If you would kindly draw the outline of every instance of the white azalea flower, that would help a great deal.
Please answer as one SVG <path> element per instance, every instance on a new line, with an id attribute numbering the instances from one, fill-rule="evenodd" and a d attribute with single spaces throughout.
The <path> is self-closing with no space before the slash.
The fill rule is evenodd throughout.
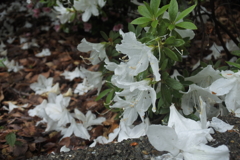
<path id="1" fill-rule="evenodd" d="M 210 60 L 211 60 L 211 59 L 213 55 L 214 59 L 219 59 L 217 58 L 221 57 L 221 51 L 223 51 L 224 50 L 222 46 L 219 46 L 214 42 L 212 46 L 211 45 L 210 50 L 213 52 L 206 57 L 203 59 Z"/>
<path id="2" fill-rule="evenodd" d="M 204 159 L 213 160 L 218 159 L 225 160 L 229 158 L 229 152 L 228 148 L 224 145 L 215 148 L 205 145 L 207 142 L 207 136 L 213 131 L 210 129 L 202 129 L 200 125 L 196 122 L 190 119 L 187 119 L 180 115 L 173 105 L 170 108 L 170 113 L 169 122 L 168 126 L 156 125 L 151 125 L 148 130 L 147 135 L 150 142 L 157 150 L 162 151 L 168 151 L 174 157 L 179 157 L 183 156 L 184 160 L 200 160 Z"/>
<path id="3" fill-rule="evenodd" d="M 142 42 L 137 41 L 135 34 L 133 32 L 123 33 L 120 29 L 120 33 L 123 37 L 122 44 L 119 45 L 118 43 L 116 46 L 116 50 L 121 52 L 129 57 L 127 64 L 129 66 L 128 70 L 129 74 L 133 75 L 134 76 L 138 75 L 141 72 L 145 71 L 148 67 L 150 63 L 150 65 L 153 71 L 153 75 L 154 75 L 156 81 L 159 81 L 160 79 L 159 68 L 159 61 L 153 54 L 151 50 L 153 49 L 149 47 L 144 44 L 140 43 Z"/>
<path id="4" fill-rule="evenodd" d="M 50 56 L 51 54 L 50 50 L 47 48 L 45 49 L 43 49 L 42 52 L 36 54 L 35 56 L 37 57 L 41 57 Z"/>
<path id="5" fill-rule="evenodd" d="M 87 130 L 83 125 L 82 123 L 75 123 L 77 122 L 73 119 L 71 119 L 70 123 L 72 124 L 67 128 L 62 129 L 61 134 L 64 136 L 61 138 L 69 137 L 73 134 L 78 137 L 85 139 L 90 139 L 90 136 Z"/>
<path id="6" fill-rule="evenodd" d="M 86 58 L 94 65 L 95 65 L 104 60 L 107 56 L 105 50 L 105 48 L 103 44 L 99 43 L 94 44 L 94 43 L 87 42 L 85 38 L 84 39 L 83 38 L 81 42 L 77 47 L 77 49 L 82 52 L 90 52 L 88 51 L 92 52 L 90 54 L 90 58 Z"/>
<path id="7" fill-rule="evenodd" d="M 14 41 L 16 37 L 11 38 L 13 37 L 9 37 L 7 41 L 9 44 L 12 44 Z"/>
<path id="8" fill-rule="evenodd" d="M 125 120 L 121 120 L 120 125 L 120 131 L 118 137 L 118 142 L 120 142 L 126 139 L 129 139 L 138 138 L 142 136 L 145 136 L 148 129 L 148 127 L 150 123 L 149 119 L 147 118 L 146 117 L 145 121 L 135 126 L 131 125 L 132 126 L 128 126 L 124 121 Z"/>
<path id="9" fill-rule="evenodd" d="M 82 20 L 85 22 L 86 22 L 90 19 L 91 15 L 98 16 L 99 14 L 98 8 L 97 8 L 99 4 L 100 9 L 101 8 L 105 5 L 106 1 L 102 0 L 75 0 L 74 3 L 74 8 L 79 11 L 83 11 L 84 12 L 82 16 Z"/>
<path id="10" fill-rule="evenodd" d="M 189 77 L 185 78 L 185 80 L 194 82 L 196 84 L 201 87 L 205 88 L 211 85 L 212 83 L 213 82 L 218 79 L 221 78 L 220 73 L 220 71 L 216 70 L 215 71 L 212 67 L 212 65 L 209 65 L 206 67 L 198 73 L 196 75 Z"/>
<path id="11" fill-rule="evenodd" d="M 95 114 L 94 114 L 90 111 L 87 112 L 85 116 L 81 111 L 77 110 L 79 109 L 74 109 L 74 117 L 82 121 L 84 127 L 88 129 L 89 130 L 92 128 L 89 126 L 95 125 L 99 125 L 106 120 L 104 117 L 98 117 L 97 119 Z"/>
<path id="12" fill-rule="evenodd" d="M 201 96 L 204 101 L 206 102 L 207 106 L 207 111 L 208 117 L 210 117 L 217 116 L 219 113 L 221 111 L 212 106 L 216 103 L 221 103 L 222 101 L 217 96 L 210 93 L 208 88 L 203 88 L 198 86 L 194 84 L 193 84 L 189 86 L 189 88 L 188 92 L 184 92 L 184 94 L 182 98 L 182 102 L 181 104 L 183 111 L 184 114 L 187 115 L 191 114 L 193 112 L 193 108 L 194 106 L 197 110 L 201 110 L 198 108 L 201 106 L 199 98 Z"/>
<path id="13" fill-rule="evenodd" d="M 130 125 L 137 119 L 138 115 L 139 115 L 143 122 L 145 113 L 151 105 L 152 103 L 153 107 L 152 110 L 155 111 L 156 111 L 155 103 L 156 99 L 156 94 L 154 89 L 149 86 L 145 86 L 140 84 L 143 83 L 147 83 L 144 81 L 139 81 L 141 82 L 129 83 L 129 86 L 132 86 L 128 89 L 125 89 L 121 92 L 116 92 L 116 95 L 113 100 L 116 102 L 116 103 L 109 107 L 112 108 L 123 108 L 124 110 L 123 114 L 123 118 L 127 125 Z M 120 96 L 124 97 L 125 99 L 120 98 Z"/>
<path id="14" fill-rule="evenodd" d="M 74 71 L 70 72 L 71 71 L 63 71 L 65 72 L 60 75 L 65 76 L 65 79 L 69 79 L 71 82 L 74 78 L 78 77 L 85 78 L 85 75 L 80 71 L 78 67 L 76 67 Z"/>
<path id="15" fill-rule="evenodd" d="M 72 9 L 68 9 L 63 6 L 59 1 L 60 0 L 58 0 L 56 1 L 58 6 L 54 6 L 54 9 L 58 12 L 59 12 L 58 18 L 59 18 L 61 23 L 64 24 L 69 21 L 71 17 L 72 17 L 74 13 L 69 11 Z"/>
<path id="16" fill-rule="evenodd" d="M 108 138 L 104 137 L 105 136 L 100 136 L 95 139 L 94 138 L 94 142 L 89 146 L 92 147 L 93 147 L 97 144 L 95 143 L 106 144 L 112 142 L 118 135 L 120 131 L 120 127 L 119 127 L 115 129 L 114 128 L 113 132 L 108 135 Z"/>
<path id="17" fill-rule="evenodd" d="M 59 86 L 58 82 L 57 84 L 55 84 L 52 88 L 53 79 L 52 77 L 48 78 L 48 79 L 44 76 L 40 74 L 38 77 L 38 82 L 32 83 L 30 86 L 31 89 L 35 91 L 35 94 L 42 94 L 48 92 L 48 93 L 51 92 L 58 94 L 60 93 Z"/>
<path id="18" fill-rule="evenodd" d="M 82 83 L 79 83 L 76 88 L 75 87 L 74 93 L 78 93 L 79 95 L 83 95 L 89 91 L 90 90 L 94 89 L 94 86 L 90 84 L 87 83 L 87 79 L 85 78 L 84 78 Z"/>
<path id="19" fill-rule="evenodd" d="M 90 71 L 82 67 L 80 67 L 80 71 L 86 76 L 86 83 L 90 85 L 86 85 L 89 86 L 93 86 L 93 88 L 97 88 L 98 90 L 98 95 L 104 82 L 102 80 L 102 73 L 100 72 L 96 72 Z"/>
<path id="20" fill-rule="evenodd" d="M 22 69 L 23 69 L 23 66 L 19 66 L 18 62 L 16 62 L 13 60 L 12 60 L 9 62 L 7 58 L 4 62 L 3 60 L 4 65 L 8 68 L 8 72 L 13 71 L 13 72 L 17 72 Z"/>
<path id="21" fill-rule="evenodd" d="M 235 112 L 235 116 L 238 117 L 240 117 L 240 101 L 238 97 L 238 95 L 240 88 L 240 71 L 239 71 L 235 73 L 229 70 L 227 71 L 222 71 L 221 73 L 223 77 L 224 78 L 221 78 L 212 83 L 212 84 L 209 88 L 209 89 L 213 95 L 221 96 L 226 95 L 225 99 L 225 103 L 227 108 L 230 112 Z"/>
<path id="22" fill-rule="evenodd" d="M 70 113 L 67 109 L 68 106 L 70 101 L 70 97 L 63 97 L 63 95 L 59 94 L 61 95 L 56 96 L 55 102 L 53 104 L 52 102 L 48 103 L 46 107 L 45 108 L 46 113 L 52 120 L 57 121 L 58 125 L 59 126 L 63 126 L 67 124 L 68 123 L 72 122 L 72 119 L 74 119 Z M 53 94 L 55 93 L 51 93 L 49 94 Z"/>

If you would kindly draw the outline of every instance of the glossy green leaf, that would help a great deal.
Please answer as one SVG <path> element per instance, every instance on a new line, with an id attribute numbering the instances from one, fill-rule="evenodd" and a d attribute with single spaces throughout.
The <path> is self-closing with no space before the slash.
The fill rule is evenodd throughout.
<path id="1" fill-rule="evenodd" d="M 233 55 L 240 56 L 240 50 L 235 50 L 237 51 L 232 51 L 231 54 Z"/>
<path id="2" fill-rule="evenodd" d="M 144 24 L 148 22 L 153 21 L 149 18 L 144 17 L 140 17 L 136 19 L 131 22 L 131 24 L 138 24 L 139 25 Z"/>
<path id="3" fill-rule="evenodd" d="M 166 69 L 166 68 L 168 64 L 168 59 L 165 59 L 162 64 L 160 68 L 162 70 Z"/>
<path id="4" fill-rule="evenodd" d="M 134 32 L 135 34 L 135 28 L 133 24 L 129 23 L 128 26 L 128 31 Z"/>
<path id="5" fill-rule="evenodd" d="M 168 27 L 168 28 L 171 32 L 175 27 L 175 25 L 174 24 L 170 24 Z"/>
<path id="6" fill-rule="evenodd" d="M 105 39 L 104 40 L 108 41 L 108 37 L 106 33 L 102 31 L 100 31 L 101 36 Z"/>
<path id="7" fill-rule="evenodd" d="M 231 65 L 240 69 L 240 64 L 232 62 L 228 62 L 230 61 L 226 62 L 228 65 Z"/>
<path id="8" fill-rule="evenodd" d="M 109 104 L 113 98 L 114 92 L 115 94 L 114 90 L 111 90 L 107 96 L 106 99 L 106 104 Z"/>
<path id="9" fill-rule="evenodd" d="M 152 16 L 152 15 L 149 11 L 146 6 L 143 5 L 138 7 L 138 12 L 143 16 L 147 18 L 150 18 L 151 20 Z"/>
<path id="10" fill-rule="evenodd" d="M 178 27 L 188 29 L 197 29 L 196 25 L 190 22 L 181 22 L 175 25 Z"/>
<path id="11" fill-rule="evenodd" d="M 112 89 L 107 89 L 103 91 L 97 96 L 98 97 L 94 100 L 98 101 L 99 100 L 108 94 Z"/>
<path id="12" fill-rule="evenodd" d="M 165 47 L 164 46 L 163 51 L 165 54 L 167 56 L 171 59 L 175 61 L 178 61 L 179 60 L 178 57 L 175 52 L 168 48 L 169 47 Z"/>
<path id="13" fill-rule="evenodd" d="M 180 90 L 184 88 L 184 86 L 178 81 L 174 79 L 170 78 L 169 77 L 166 81 L 166 84 L 170 87 L 176 90 Z"/>
<path id="14" fill-rule="evenodd" d="M 176 22 L 184 18 L 188 15 L 190 14 L 188 13 L 191 13 L 196 6 L 196 4 L 192 6 L 181 12 L 177 17 L 175 21 Z"/>
<path id="15" fill-rule="evenodd" d="M 174 36 L 170 36 L 172 37 L 168 37 L 165 42 L 165 44 L 169 45 L 173 45 L 176 39 Z"/>
<path id="16" fill-rule="evenodd" d="M 157 11 L 156 16 L 157 17 L 158 17 L 164 13 L 169 7 L 169 3 L 168 5 L 166 5 L 162 7 Z"/>
<path id="17" fill-rule="evenodd" d="M 170 4 L 169 5 L 168 11 L 169 13 L 169 17 L 171 22 L 174 22 L 177 16 L 178 12 L 178 4 L 176 0 L 171 0 Z"/>
<path id="18" fill-rule="evenodd" d="M 152 20 L 151 26 L 154 28 L 156 28 L 158 23 L 158 20 L 154 20 L 153 22 Z"/>
<path id="19" fill-rule="evenodd" d="M 150 3 L 150 7 L 152 10 L 154 15 L 156 15 L 157 12 L 159 8 L 159 6 L 161 2 L 161 0 L 151 0 Z"/>

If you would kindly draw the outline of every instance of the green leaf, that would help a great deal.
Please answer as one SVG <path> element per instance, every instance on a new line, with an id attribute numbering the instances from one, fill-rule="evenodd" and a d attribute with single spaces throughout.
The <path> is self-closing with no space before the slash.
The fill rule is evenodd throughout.
<path id="1" fill-rule="evenodd" d="M 109 104 L 113 98 L 114 93 L 115 93 L 113 89 L 109 92 L 109 93 L 106 98 L 106 104 Z"/>
<path id="2" fill-rule="evenodd" d="M 14 146 L 16 141 L 16 134 L 14 132 L 10 132 L 12 133 L 7 134 L 5 138 L 8 145 L 9 144 L 10 146 Z"/>
<path id="3" fill-rule="evenodd" d="M 135 33 L 135 29 L 134 24 L 133 26 L 130 22 L 128 25 L 128 30 Z"/>
<path id="4" fill-rule="evenodd" d="M 152 10 L 154 15 L 156 15 L 157 12 L 160 4 L 161 2 L 161 0 L 151 0 L 150 3 L 150 7 Z"/>
<path id="5" fill-rule="evenodd" d="M 179 47 L 185 44 L 185 41 L 182 39 L 176 39 L 173 45 L 173 46 L 178 47 Z"/>
<path id="6" fill-rule="evenodd" d="M 196 4 L 192 6 L 181 12 L 177 17 L 175 21 L 176 22 L 184 18 L 190 13 L 191 13 L 196 6 Z"/>
<path id="7" fill-rule="evenodd" d="M 152 21 L 151 25 L 153 28 L 157 28 L 156 27 L 158 23 L 158 20 L 153 20 L 155 21 Z"/>
<path id="8" fill-rule="evenodd" d="M 235 67 L 240 68 L 240 64 L 239 64 L 232 62 L 228 62 L 230 61 L 226 62 L 228 65 L 231 65 Z"/>
<path id="9" fill-rule="evenodd" d="M 143 5 L 138 7 L 138 12 L 143 16 L 147 18 L 151 18 L 150 19 L 153 17 L 151 13 L 149 11 L 146 6 Z"/>
<path id="10" fill-rule="evenodd" d="M 170 112 L 170 108 L 160 108 L 160 110 L 159 114 L 166 114 Z"/>
<path id="11" fill-rule="evenodd" d="M 231 54 L 238 56 L 240 56 L 240 50 L 235 50 L 237 51 L 232 51 Z"/>
<path id="12" fill-rule="evenodd" d="M 190 22 L 181 22 L 175 25 L 178 27 L 188 29 L 197 29 L 196 25 Z"/>
<path id="13" fill-rule="evenodd" d="M 172 95 L 170 91 L 170 89 L 167 85 L 163 84 L 161 86 L 161 94 L 164 101 L 165 107 L 171 104 L 172 100 Z"/>
<path id="14" fill-rule="evenodd" d="M 169 45 L 173 45 L 176 39 L 174 36 L 170 36 L 172 37 L 168 37 L 165 42 L 165 44 Z"/>
<path id="15" fill-rule="evenodd" d="M 170 2 L 168 10 L 171 23 L 172 22 L 174 22 L 177 16 L 178 12 L 178 4 L 176 0 L 171 0 L 171 2 Z"/>
<path id="16" fill-rule="evenodd" d="M 208 64 L 202 61 L 200 61 L 200 65 L 203 67 L 207 67 Z"/>
<path id="17" fill-rule="evenodd" d="M 99 100 L 108 94 L 112 89 L 107 89 L 103 91 L 97 96 L 98 97 L 94 100 L 97 101 Z"/>
<path id="18" fill-rule="evenodd" d="M 150 7 L 149 3 L 146 3 L 145 1 L 143 2 L 149 12 L 151 16 L 152 19 L 153 17 L 153 12 Z"/>
<path id="19" fill-rule="evenodd" d="M 215 63 L 214 68 L 218 68 L 220 66 L 221 62 L 221 60 L 219 60 Z"/>
<path id="20" fill-rule="evenodd" d="M 164 47 L 163 50 L 164 53 L 171 59 L 175 61 L 178 61 L 179 60 L 177 55 L 176 55 L 174 51 L 173 51 L 167 47 Z"/>
<path id="21" fill-rule="evenodd" d="M 166 5 L 160 8 L 160 10 L 158 10 L 155 16 L 158 17 L 164 13 L 169 7 L 169 3 L 168 5 Z"/>
<path id="22" fill-rule="evenodd" d="M 174 79 L 170 78 L 169 77 L 166 81 L 166 84 L 171 88 L 172 88 L 176 90 L 180 90 L 184 88 L 184 86 L 178 81 Z"/>
<path id="23" fill-rule="evenodd" d="M 167 67 L 168 63 L 168 59 L 165 59 L 162 64 L 160 68 L 162 70 L 163 70 Z"/>
<path id="24" fill-rule="evenodd" d="M 100 31 L 101 36 L 102 36 L 107 42 L 109 38 L 108 37 L 106 33 L 102 31 Z"/>
<path id="25" fill-rule="evenodd" d="M 136 37 L 139 37 L 141 34 L 141 32 L 143 28 L 141 26 L 137 26 L 136 31 L 135 35 L 136 33 Z"/>
<path id="26" fill-rule="evenodd" d="M 136 19 L 131 22 L 131 24 L 139 24 L 137 25 L 141 24 L 144 24 L 149 22 L 152 21 L 150 18 L 142 17 L 140 17 Z"/>
<path id="27" fill-rule="evenodd" d="M 170 24 L 168 27 L 168 28 L 171 32 L 175 27 L 175 25 L 174 24 Z"/>

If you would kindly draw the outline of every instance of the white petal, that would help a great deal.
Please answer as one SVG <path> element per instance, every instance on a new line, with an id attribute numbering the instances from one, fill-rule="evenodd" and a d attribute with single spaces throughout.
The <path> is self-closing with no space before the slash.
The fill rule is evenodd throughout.
<path id="1" fill-rule="evenodd" d="M 176 147 L 176 143 L 178 140 L 176 132 L 172 128 L 164 126 L 158 125 L 150 125 L 148 129 L 147 134 L 149 141 L 154 147 L 155 148 L 160 151 L 167 151 L 174 155 L 174 156 L 178 154 L 180 150 Z"/>

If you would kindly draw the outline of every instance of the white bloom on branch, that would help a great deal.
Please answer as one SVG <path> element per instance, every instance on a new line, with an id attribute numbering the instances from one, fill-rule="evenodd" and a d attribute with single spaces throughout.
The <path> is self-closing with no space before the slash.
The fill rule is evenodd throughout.
<path id="1" fill-rule="evenodd" d="M 61 24 L 64 24 L 69 21 L 71 17 L 72 17 L 74 13 L 69 10 L 73 10 L 71 9 L 66 8 L 58 1 L 60 0 L 58 0 L 56 1 L 58 6 L 54 6 L 54 9 L 58 12 L 59 12 L 58 18 L 60 19 Z"/>
<path id="2" fill-rule="evenodd" d="M 214 42 L 212 46 L 211 45 L 210 50 L 213 52 L 206 57 L 203 59 L 210 60 L 211 60 L 211 59 L 213 55 L 214 59 L 219 59 L 217 58 L 221 57 L 221 51 L 223 51 L 224 50 L 222 46 L 219 46 Z"/>
<path id="3" fill-rule="evenodd" d="M 208 65 L 208 66 L 201 70 L 200 72 L 193 76 L 185 78 L 185 80 L 194 82 L 196 84 L 201 87 L 205 88 L 210 86 L 214 81 L 220 78 L 221 78 L 220 73 L 220 71 L 216 70 L 213 69 L 212 65 Z"/>
<path id="4" fill-rule="evenodd" d="M 82 52 L 91 52 L 89 58 L 85 58 L 87 59 L 94 65 L 95 65 L 104 60 L 107 56 L 105 50 L 105 46 L 103 44 L 99 43 L 93 43 L 87 42 L 85 38 L 84 39 L 83 38 L 81 42 L 77 47 L 77 49 Z"/>
<path id="5" fill-rule="evenodd" d="M 105 5 L 106 1 L 102 0 L 74 0 L 74 7 L 77 11 L 81 11 L 85 13 L 82 14 L 82 18 L 83 22 L 87 22 L 90 18 L 92 15 L 97 16 L 99 15 L 98 5 L 101 8 Z"/>
<path id="6" fill-rule="evenodd" d="M 160 80 L 159 67 L 159 61 L 153 54 L 151 50 L 153 49 L 149 47 L 144 44 L 140 43 L 142 42 L 137 41 L 135 34 L 133 32 L 123 33 L 120 29 L 120 33 L 122 36 L 123 37 L 122 44 L 117 44 L 116 46 L 116 50 L 121 52 L 122 53 L 127 55 L 129 59 L 128 60 L 127 64 L 129 67 L 128 66 L 128 71 L 131 75 L 135 76 L 144 71 L 148 68 L 149 64 L 151 66 L 155 80 L 158 81 Z"/>

